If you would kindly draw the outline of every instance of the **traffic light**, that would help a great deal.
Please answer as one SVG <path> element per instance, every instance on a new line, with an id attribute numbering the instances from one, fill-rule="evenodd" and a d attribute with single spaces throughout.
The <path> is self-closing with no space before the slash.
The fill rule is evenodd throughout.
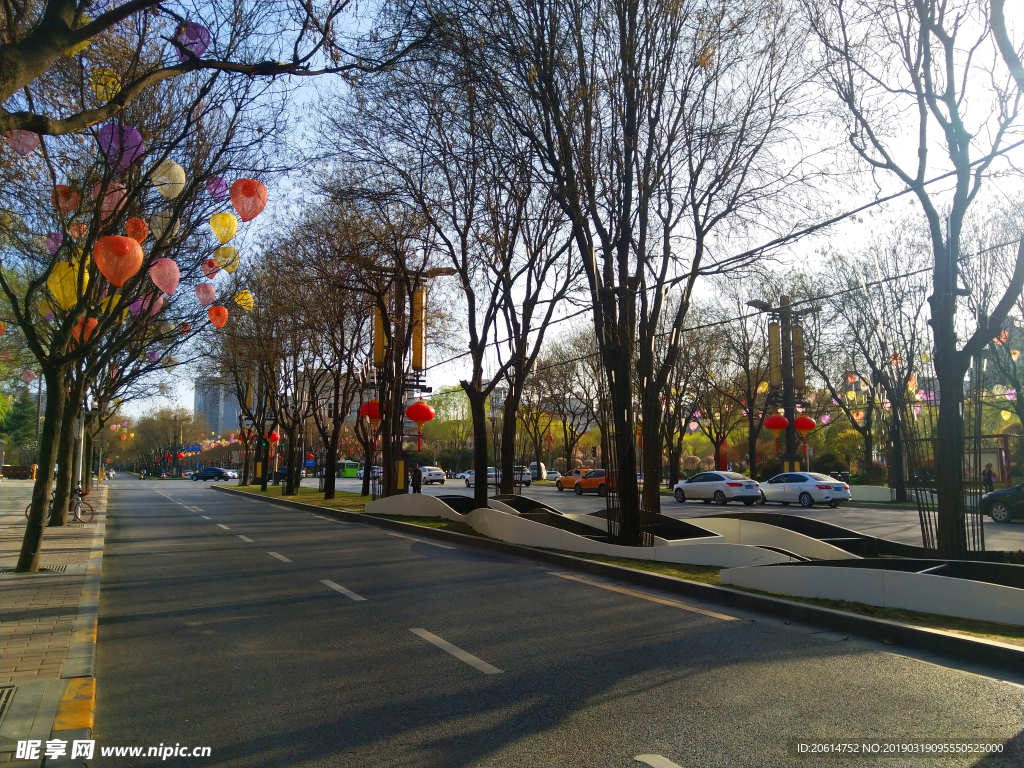
<path id="1" fill-rule="evenodd" d="M 591 456 L 596 459 L 597 455 L 597 451 L 596 446 L 593 446 L 591 450 Z"/>

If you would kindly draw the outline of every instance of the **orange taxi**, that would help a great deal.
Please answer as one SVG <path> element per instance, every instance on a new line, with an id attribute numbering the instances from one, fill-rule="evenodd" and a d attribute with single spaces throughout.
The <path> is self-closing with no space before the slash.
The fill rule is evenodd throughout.
<path id="1" fill-rule="evenodd" d="M 606 496 L 608 488 L 615 488 L 615 478 L 613 473 L 607 473 L 602 469 L 596 469 L 585 473 L 582 477 L 576 479 L 574 486 L 574 494 L 581 495 L 585 492 L 595 492 L 600 496 Z"/>

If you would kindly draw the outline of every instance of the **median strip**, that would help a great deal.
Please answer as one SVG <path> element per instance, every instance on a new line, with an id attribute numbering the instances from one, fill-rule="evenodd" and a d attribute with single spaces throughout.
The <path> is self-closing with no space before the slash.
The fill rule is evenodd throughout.
<path id="1" fill-rule="evenodd" d="M 330 580 L 320 580 L 321 583 L 355 601 L 366 601 L 366 598 L 365 598 Z"/>
<path id="2" fill-rule="evenodd" d="M 434 634 L 422 628 L 413 628 L 409 631 L 471 666 L 486 674 L 499 674 L 503 671 L 448 642 Z"/>
<path id="3" fill-rule="evenodd" d="M 664 605 L 726 621 L 734 621 L 739 620 L 735 617 L 699 608 L 679 601 L 654 596 L 637 591 L 624 588 L 605 583 L 597 582 L 583 577 L 557 572 L 547 572 L 551 575 L 612 591 Z"/>

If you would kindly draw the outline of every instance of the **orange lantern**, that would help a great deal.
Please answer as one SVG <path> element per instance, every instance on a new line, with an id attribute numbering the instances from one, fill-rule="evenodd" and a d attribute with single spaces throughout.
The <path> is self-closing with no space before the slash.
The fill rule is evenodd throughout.
<path id="1" fill-rule="evenodd" d="M 95 318 L 83 319 L 72 328 L 72 335 L 76 341 L 80 341 L 84 342 L 88 341 L 98 324 L 98 320 Z M 84 325 L 84 335 L 83 332 L 83 323 Z"/>
<path id="2" fill-rule="evenodd" d="M 112 235 L 99 238 L 95 244 L 94 251 L 95 262 L 101 273 L 110 283 L 119 288 L 141 269 L 143 258 L 143 252 L 139 242 L 129 237 Z"/>
<path id="3" fill-rule="evenodd" d="M 127 236 L 141 243 L 148 237 L 149 231 L 149 225 L 142 219 L 135 217 L 131 217 L 126 222 L 125 227 Z"/>
<path id="4" fill-rule="evenodd" d="M 228 311 L 224 306 L 211 306 L 208 311 L 208 318 L 215 328 L 220 329 L 227 322 L 228 316 Z"/>
<path id="5" fill-rule="evenodd" d="M 255 180 L 242 178 L 235 181 L 230 187 L 230 198 L 233 206 L 239 214 L 242 221 L 247 222 L 255 218 L 263 209 L 267 201 L 267 189 L 263 184 Z"/>
<path id="6" fill-rule="evenodd" d="M 860 422 L 864 420 L 865 416 L 864 412 L 860 410 L 851 413 L 852 418 L 856 421 Z"/>
<path id="7" fill-rule="evenodd" d="M 81 195 L 75 188 L 65 185 L 56 185 L 52 191 L 51 198 L 54 205 L 60 213 L 67 214 L 73 211 L 81 203 Z"/>
<path id="8" fill-rule="evenodd" d="M 418 450 L 421 450 L 422 440 L 422 431 L 423 425 L 433 419 L 436 414 L 434 409 L 421 398 L 406 409 L 406 416 L 417 425 L 418 431 Z"/>

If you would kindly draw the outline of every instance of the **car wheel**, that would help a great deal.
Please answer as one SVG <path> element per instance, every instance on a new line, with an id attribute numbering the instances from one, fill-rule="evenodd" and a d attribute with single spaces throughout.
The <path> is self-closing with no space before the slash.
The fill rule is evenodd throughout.
<path id="1" fill-rule="evenodd" d="M 757 503 L 758 505 L 762 505 L 766 504 L 766 498 L 763 492 L 759 492 L 759 498 L 757 499 Z"/>
<path id="2" fill-rule="evenodd" d="M 556 489 L 559 493 L 563 491 L 563 487 L 560 481 L 556 481 Z"/>
<path id="3" fill-rule="evenodd" d="M 469 480 L 467 479 L 466 478 L 465 484 L 467 488 L 471 485 Z"/>
<path id="4" fill-rule="evenodd" d="M 829 503 L 830 508 L 835 508 L 839 507 L 839 502 L 837 501 L 833 501 Z"/>
<path id="5" fill-rule="evenodd" d="M 1008 504 L 1002 502 L 998 502 L 993 505 L 990 511 L 990 515 L 993 521 L 1001 523 L 1009 522 L 1011 518 L 1011 511 Z"/>
<path id="6" fill-rule="evenodd" d="M 442 485 L 444 485 L 445 481 L 446 480 L 441 480 L 438 482 Z"/>
<path id="7" fill-rule="evenodd" d="M 676 501 L 684 504 L 686 500 L 684 490 L 677 488 L 674 492 L 674 496 Z"/>
<path id="8" fill-rule="evenodd" d="M 799 501 L 802 507 L 808 508 L 813 506 L 814 500 L 812 496 L 807 492 L 802 492 L 799 497 Z"/>
<path id="9" fill-rule="evenodd" d="M 582 495 L 583 491 L 582 487 L 578 484 L 577 483 L 574 487 L 574 493 L 577 495 Z"/>
<path id="10" fill-rule="evenodd" d="M 195 476 L 192 477 L 193 482 L 197 482 L 199 478 Z"/>
<path id="11" fill-rule="evenodd" d="M 597 492 L 599 496 L 603 497 L 606 496 L 607 492 L 606 488 L 604 484 L 600 484 L 598 488 Z"/>
<path id="12" fill-rule="evenodd" d="M 756 500 L 749 499 L 751 500 L 744 500 L 743 503 L 746 506 L 750 506 L 754 504 Z"/>
<path id="13" fill-rule="evenodd" d="M 714 493 L 714 500 L 716 504 L 720 505 L 724 505 L 728 502 L 723 491 L 719 490 Z"/>

